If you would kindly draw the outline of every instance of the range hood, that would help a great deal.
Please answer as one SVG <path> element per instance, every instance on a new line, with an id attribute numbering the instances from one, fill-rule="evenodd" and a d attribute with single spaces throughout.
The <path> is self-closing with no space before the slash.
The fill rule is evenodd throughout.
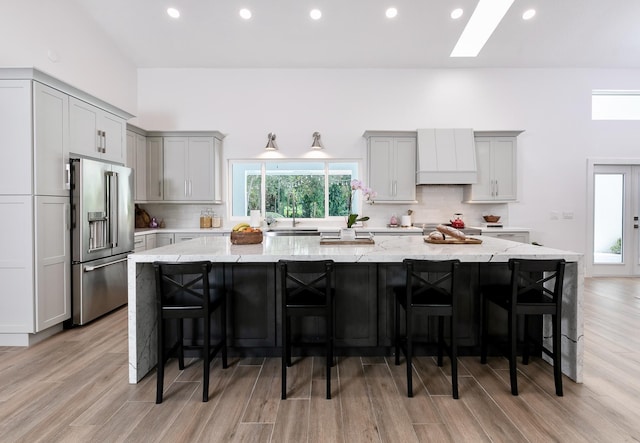
<path id="1" fill-rule="evenodd" d="M 476 162 L 476 153 L 473 128 L 457 128 L 453 129 L 417 129 L 417 164 L 416 185 L 435 184 L 472 184 L 477 182 L 478 176 Z"/>

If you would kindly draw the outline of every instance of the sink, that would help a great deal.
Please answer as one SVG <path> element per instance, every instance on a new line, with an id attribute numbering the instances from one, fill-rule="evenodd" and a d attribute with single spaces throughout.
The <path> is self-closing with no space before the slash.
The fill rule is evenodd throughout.
<path id="1" fill-rule="evenodd" d="M 299 228 L 289 227 L 284 227 L 280 228 L 271 228 L 262 232 L 266 236 L 319 236 L 320 234 L 318 228 L 312 227 L 303 227 Z"/>

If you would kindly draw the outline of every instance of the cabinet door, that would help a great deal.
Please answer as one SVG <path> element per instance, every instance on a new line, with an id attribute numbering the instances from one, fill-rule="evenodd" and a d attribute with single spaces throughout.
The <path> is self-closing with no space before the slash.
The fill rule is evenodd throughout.
<path id="1" fill-rule="evenodd" d="M 476 184 L 470 185 L 471 193 L 472 194 L 471 199 L 476 200 L 494 200 L 493 189 L 492 158 L 491 137 L 479 137 L 475 139 L 477 165 L 478 179 Z"/>
<path id="2" fill-rule="evenodd" d="M 156 235 L 155 233 L 156 239 L 156 247 L 159 247 L 173 244 L 174 242 L 174 234 L 166 233 L 157 233 Z"/>
<path id="3" fill-rule="evenodd" d="M 147 201 L 158 201 L 163 200 L 164 195 L 163 190 L 164 189 L 163 182 L 163 141 L 162 137 L 147 137 L 147 144 L 146 179 L 146 189 L 147 193 L 146 198 Z"/>
<path id="4" fill-rule="evenodd" d="M 336 295 L 335 302 L 335 346 L 376 346 L 378 338 L 378 309 L 377 284 L 376 280 L 377 270 L 376 265 L 368 264 L 345 264 L 336 265 L 335 272 Z"/>
<path id="5" fill-rule="evenodd" d="M 36 331 L 40 331 L 60 323 L 71 317 L 70 304 L 71 299 L 69 282 L 71 258 L 69 247 L 69 202 L 67 197 L 47 197 L 35 196 L 36 244 Z"/>
<path id="6" fill-rule="evenodd" d="M 164 166 L 163 170 L 164 176 L 164 200 L 173 201 L 183 201 L 187 199 L 188 193 L 188 183 L 186 174 L 187 168 L 186 161 L 187 163 L 188 137 L 164 137 L 163 162 Z"/>
<path id="7" fill-rule="evenodd" d="M 126 146 L 127 160 L 124 165 L 131 168 L 134 170 L 134 201 L 146 201 L 146 195 L 147 184 L 146 177 L 146 137 L 132 131 L 126 130 Z"/>
<path id="8" fill-rule="evenodd" d="M 136 141 L 135 137 L 137 135 L 132 131 L 126 130 L 126 150 L 127 154 L 126 157 L 125 166 L 131 168 L 135 170 L 136 166 L 135 155 L 135 148 Z"/>
<path id="9" fill-rule="evenodd" d="M 135 182 L 135 199 L 138 200 L 145 201 L 147 197 L 146 161 L 147 157 L 147 148 L 146 137 L 135 133 L 135 172 L 134 176 Z"/>
<path id="10" fill-rule="evenodd" d="M 156 234 L 148 234 L 146 235 L 145 236 L 145 245 L 147 250 L 152 249 L 156 247 Z"/>
<path id="11" fill-rule="evenodd" d="M 411 137 L 370 137 L 369 142 L 369 185 L 376 193 L 375 201 L 415 201 L 416 151 L 416 139 Z"/>
<path id="12" fill-rule="evenodd" d="M 213 177 L 211 179 L 213 183 L 213 202 L 222 203 L 223 176 L 222 147 L 222 142 L 220 139 L 214 138 L 214 163 L 213 167 L 214 173 Z"/>
<path id="13" fill-rule="evenodd" d="M 394 141 L 392 137 L 371 137 L 369 141 L 369 187 L 375 191 L 377 195 L 374 200 L 393 200 L 393 181 L 395 176 L 394 161 L 394 150 L 393 145 Z"/>
<path id="14" fill-rule="evenodd" d="M 126 159 L 126 143 L 125 139 L 126 125 L 125 120 L 115 115 L 105 111 L 100 110 L 99 129 L 103 130 L 103 153 L 102 158 L 106 160 L 121 164 L 124 164 Z"/>
<path id="15" fill-rule="evenodd" d="M 102 139 L 101 132 L 99 133 L 100 110 L 92 105 L 72 97 L 69 98 L 70 140 L 70 153 L 83 155 L 93 158 L 102 158 Z"/>
<path id="16" fill-rule="evenodd" d="M 410 201 L 415 200 L 416 190 L 416 139 L 408 137 L 395 138 L 395 167 L 396 173 L 394 187 L 395 187 L 393 196 L 394 200 Z"/>
<path id="17" fill-rule="evenodd" d="M 191 200 L 210 201 L 214 200 L 214 178 L 215 174 L 214 169 L 215 164 L 214 153 L 214 137 L 189 137 L 188 142 L 187 176 L 188 184 L 187 188 L 188 190 L 187 199 Z"/>
<path id="18" fill-rule="evenodd" d="M 229 341 L 232 346 L 247 347 L 272 347 L 276 345 L 276 310 L 279 310 L 279 304 L 276 304 L 275 281 L 275 265 L 271 263 L 267 264 L 256 263 L 225 264 L 226 282 L 229 289 L 228 308 Z"/>
<path id="19" fill-rule="evenodd" d="M 69 190 L 68 142 L 69 132 L 69 98 L 66 94 L 37 82 L 34 82 L 34 128 L 35 194 L 42 195 L 68 196 Z"/>
<path id="20" fill-rule="evenodd" d="M 126 162 L 126 127 L 125 120 L 88 103 L 84 102 L 73 97 L 69 97 L 70 140 L 70 152 L 93 158 L 103 159 L 121 164 Z"/>
<path id="21" fill-rule="evenodd" d="M 494 181 L 494 192 L 495 200 L 516 200 L 516 179 L 515 175 L 516 167 L 516 158 L 515 139 L 511 137 L 497 137 L 492 140 L 492 174 Z"/>
<path id="22" fill-rule="evenodd" d="M 141 252 L 146 250 L 146 242 L 145 235 L 135 235 L 134 238 L 134 252 Z"/>
<path id="23" fill-rule="evenodd" d="M 0 333 L 34 333 L 34 277 L 33 260 L 34 248 L 33 239 L 34 235 L 33 226 L 33 197 L 21 195 L 15 196 L 6 196 L 0 195 L 0 218 L 2 222 L 0 233 L 0 279 L 2 286 L 0 293 Z"/>
<path id="24" fill-rule="evenodd" d="M 0 85 L 0 149 L 4 158 L 0 163 L 0 193 L 16 195 L 32 194 L 32 152 L 31 103 L 32 92 L 31 81 L 25 80 L 1 80 Z"/>

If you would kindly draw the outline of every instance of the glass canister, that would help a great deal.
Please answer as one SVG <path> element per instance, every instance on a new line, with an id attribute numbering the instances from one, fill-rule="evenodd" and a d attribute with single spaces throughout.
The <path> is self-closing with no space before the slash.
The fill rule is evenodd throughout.
<path id="1" fill-rule="evenodd" d="M 201 210 L 200 219 L 200 228 L 211 228 L 212 226 L 212 216 L 210 210 L 206 209 Z"/>
<path id="2" fill-rule="evenodd" d="M 220 228 L 222 224 L 221 219 L 221 218 L 216 212 L 212 212 L 212 227 L 215 228 Z"/>

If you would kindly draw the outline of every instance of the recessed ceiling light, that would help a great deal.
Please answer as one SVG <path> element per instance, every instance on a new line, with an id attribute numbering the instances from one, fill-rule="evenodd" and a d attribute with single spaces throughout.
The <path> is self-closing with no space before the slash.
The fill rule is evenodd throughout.
<path id="1" fill-rule="evenodd" d="M 315 20 L 319 20 L 322 16 L 322 12 L 318 9 L 314 9 L 310 11 L 310 17 Z"/>
<path id="2" fill-rule="evenodd" d="M 450 55 L 450 57 L 476 57 L 496 28 L 515 0 L 479 0 L 477 5 L 456 45 Z"/>
<path id="3" fill-rule="evenodd" d="M 180 16 L 180 12 L 175 8 L 170 7 L 170 8 L 167 9 L 167 14 L 172 18 L 179 18 Z"/>
<path id="4" fill-rule="evenodd" d="M 246 20 L 250 19 L 252 16 L 251 10 L 244 8 L 239 11 L 239 13 L 240 17 Z"/>
<path id="5" fill-rule="evenodd" d="M 463 14 L 463 9 L 461 8 L 456 8 L 451 12 L 450 16 L 452 19 L 456 19 L 460 18 Z"/>
<path id="6" fill-rule="evenodd" d="M 386 10 L 385 14 L 387 18 L 394 18 L 397 16 L 398 12 L 398 11 L 395 7 L 391 7 Z"/>
<path id="7" fill-rule="evenodd" d="M 532 18 L 536 15 L 536 10 L 534 9 L 529 9 L 525 11 L 522 16 L 523 20 L 528 20 Z"/>

